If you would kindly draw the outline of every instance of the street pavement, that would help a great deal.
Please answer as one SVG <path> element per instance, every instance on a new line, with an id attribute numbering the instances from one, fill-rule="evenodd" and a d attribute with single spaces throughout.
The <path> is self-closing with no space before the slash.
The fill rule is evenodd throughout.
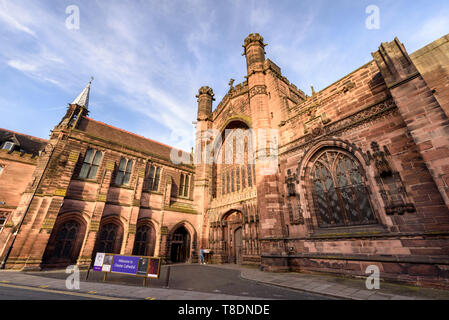
<path id="1" fill-rule="evenodd" d="M 271 285 L 245 279 L 240 276 L 242 270 L 225 268 L 213 268 L 205 265 L 191 264 L 170 265 L 170 276 L 168 284 L 169 292 L 189 292 L 189 296 L 194 294 L 203 296 L 207 295 L 208 300 L 212 298 L 221 299 L 220 297 L 231 296 L 240 299 L 270 299 L 293 300 L 327 300 L 331 299 L 330 297 Z M 161 271 L 161 277 L 158 279 L 149 279 L 145 288 L 143 286 L 142 278 L 133 276 L 118 274 L 108 274 L 106 282 L 103 281 L 105 274 L 91 271 L 87 281 L 88 285 L 101 284 L 111 284 L 125 286 L 123 293 L 132 290 L 150 288 L 148 289 L 167 290 L 167 271 L 169 266 L 162 266 Z M 63 271 L 56 271 L 53 272 L 27 273 L 40 276 L 44 282 L 46 277 L 49 281 L 53 281 L 57 279 L 66 279 L 68 275 Z M 81 272 L 81 280 L 86 280 L 86 272 Z M 130 285 L 134 289 L 129 289 Z M 184 299 L 184 295 L 180 297 Z"/>
<path id="2" fill-rule="evenodd" d="M 54 294 L 59 294 L 64 299 L 80 299 L 116 299 L 177 300 L 249 300 L 253 299 L 308 300 L 344 299 L 351 300 L 449 300 L 449 291 L 415 287 L 382 282 L 380 290 L 367 290 L 364 279 L 351 279 L 328 275 L 317 275 L 294 273 L 274 273 L 262 272 L 258 268 L 233 265 L 215 265 L 179 264 L 177 265 L 163 266 L 160 279 L 155 280 L 151 279 L 144 288 L 141 278 L 131 276 L 115 274 L 108 274 L 107 282 L 103 282 L 103 274 L 91 271 L 87 281 L 85 271 L 81 273 L 81 278 L 80 290 L 67 291 L 65 280 L 69 275 L 62 270 L 27 272 L 0 271 L 0 300 L 8 296 L 25 300 L 40 297 L 44 299 L 53 299 Z M 23 287 L 43 290 L 24 294 Z M 170 276 L 167 287 L 167 273 L 170 267 Z M 4 287 L 13 285 L 22 287 Z"/>
<path id="3" fill-rule="evenodd" d="M 96 300 L 101 299 L 91 295 L 90 296 L 79 294 L 75 295 L 73 294 L 69 294 L 65 292 L 45 289 L 28 287 L 23 286 L 0 284 L 0 300 Z"/>

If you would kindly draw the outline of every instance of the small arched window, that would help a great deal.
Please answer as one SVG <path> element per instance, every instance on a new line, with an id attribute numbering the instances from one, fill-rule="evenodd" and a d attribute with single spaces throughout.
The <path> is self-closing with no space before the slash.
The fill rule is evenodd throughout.
<path id="1" fill-rule="evenodd" d="M 83 164 L 80 172 L 79 177 L 83 179 L 88 179 L 92 180 L 95 179 L 100 165 L 100 162 L 102 158 L 102 152 L 93 150 L 94 149 L 88 149 L 84 158 Z"/>
<path id="2" fill-rule="evenodd" d="M 150 165 L 148 170 L 147 171 L 145 190 L 154 191 L 158 191 L 160 179 L 161 168 L 153 165 Z"/>
<path id="3" fill-rule="evenodd" d="M 118 171 L 116 176 L 115 183 L 117 186 L 128 185 L 130 184 L 130 180 L 132 172 L 133 165 L 133 161 L 128 159 L 122 158 L 119 165 Z"/>
<path id="4" fill-rule="evenodd" d="M 189 175 L 182 173 L 181 172 L 180 183 L 179 192 L 179 196 L 183 197 L 187 197 L 189 196 L 190 184 L 190 175 Z"/>
<path id="5" fill-rule="evenodd" d="M 56 241 L 55 248 L 53 252 L 53 257 L 60 258 L 70 258 L 73 250 L 76 239 L 80 226 L 78 222 L 72 220 L 67 222 L 62 226 L 57 235 Z"/>
<path id="6" fill-rule="evenodd" d="M 115 253 L 115 246 L 117 239 L 119 228 L 116 224 L 110 223 L 105 225 L 101 228 L 101 229 L 99 241 L 98 252 L 107 253 Z"/>
<path id="7" fill-rule="evenodd" d="M 134 246 L 133 255 L 147 256 L 151 256 L 154 254 L 155 240 L 155 233 L 153 228 L 147 225 L 142 225 L 137 228 Z"/>
<path id="8" fill-rule="evenodd" d="M 321 152 L 316 156 L 310 171 L 310 175 L 312 182 L 313 199 L 318 220 L 320 227 L 327 227 L 357 225 L 372 224 L 377 222 L 371 206 L 367 189 L 363 177 L 363 172 L 359 163 L 354 157 L 344 151 L 334 150 L 326 150 Z"/>

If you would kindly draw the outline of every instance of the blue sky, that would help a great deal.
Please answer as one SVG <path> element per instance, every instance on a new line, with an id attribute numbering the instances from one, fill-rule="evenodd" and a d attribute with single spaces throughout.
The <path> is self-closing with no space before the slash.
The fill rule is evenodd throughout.
<path id="1" fill-rule="evenodd" d="M 193 131 L 192 121 L 196 120 L 196 93 L 202 85 L 212 86 L 216 95 L 215 107 L 228 90 L 229 79 L 234 78 L 238 84 L 244 81 L 246 69 L 242 46 L 244 38 L 250 33 L 259 32 L 265 39 L 267 56 L 281 67 L 283 74 L 309 95 L 312 83 L 318 91 L 371 60 L 371 53 L 383 42 L 390 41 L 396 36 L 404 43 L 408 51 L 412 52 L 449 32 L 449 4 L 448 0 L 416 1 L 394 0 L 288 1 L 260 0 L 256 1 L 170 0 L 90 0 L 78 1 L 0 0 L 0 127 L 48 139 L 50 131 L 65 113 L 66 106 L 75 98 L 93 76 L 89 116 L 106 123 L 187 150 L 192 147 Z M 365 8 L 370 5 L 377 5 L 380 10 L 380 30 L 367 30 Z M 80 8 L 80 27 L 77 31 L 66 28 L 66 7 L 75 4 Z"/>

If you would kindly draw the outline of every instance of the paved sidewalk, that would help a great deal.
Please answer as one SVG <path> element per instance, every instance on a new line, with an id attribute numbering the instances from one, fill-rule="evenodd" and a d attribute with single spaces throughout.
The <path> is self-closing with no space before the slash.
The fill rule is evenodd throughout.
<path id="1" fill-rule="evenodd" d="M 262 300 L 263 299 L 243 296 L 237 296 L 221 294 L 214 294 L 183 290 L 166 289 L 156 288 L 142 288 L 131 286 L 106 283 L 95 283 L 83 281 L 80 282 L 80 290 L 75 290 L 71 291 L 66 288 L 65 280 L 48 278 L 34 274 L 32 275 L 24 272 L 0 271 L 0 284 L 24 286 L 34 288 L 63 291 L 76 293 L 91 294 L 93 298 L 109 297 L 123 299 L 168 300 L 254 300 L 252 299 Z"/>
<path id="2" fill-rule="evenodd" d="M 330 275 L 318 275 L 295 273 L 278 273 L 264 272 L 255 267 L 250 267 L 235 265 L 208 265 L 209 267 L 228 268 L 240 270 L 242 278 L 272 285 L 323 295 L 335 297 L 343 299 L 360 300 L 449 300 L 449 290 L 441 290 L 381 282 L 379 290 L 368 290 L 365 285 L 365 279 L 357 279 L 347 278 Z"/>

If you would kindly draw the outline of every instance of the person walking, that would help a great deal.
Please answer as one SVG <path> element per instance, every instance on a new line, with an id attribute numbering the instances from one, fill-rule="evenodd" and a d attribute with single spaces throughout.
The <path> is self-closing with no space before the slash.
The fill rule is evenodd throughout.
<path id="1" fill-rule="evenodd" d="M 204 249 L 200 249 L 200 264 L 205 264 L 204 259 Z"/>

